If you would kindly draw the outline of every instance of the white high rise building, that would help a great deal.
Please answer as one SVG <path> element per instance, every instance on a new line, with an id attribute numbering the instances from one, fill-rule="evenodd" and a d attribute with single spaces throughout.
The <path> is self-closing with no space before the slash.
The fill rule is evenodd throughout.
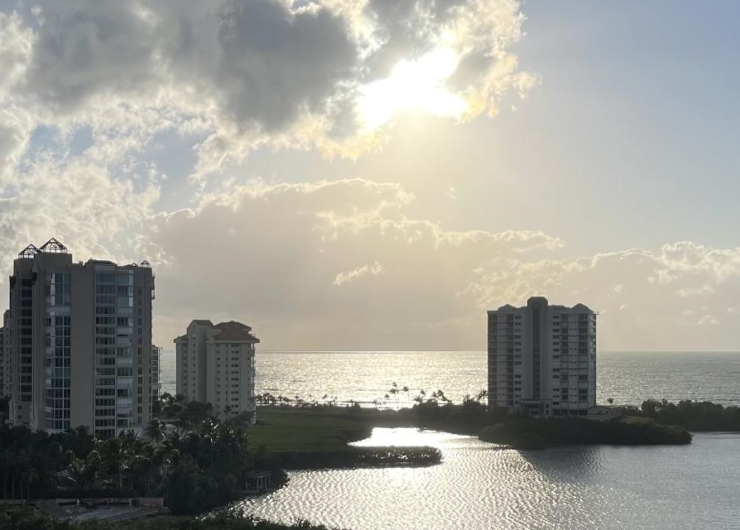
<path id="1" fill-rule="evenodd" d="M 213 414 L 222 417 L 234 416 L 245 413 L 252 413 L 252 422 L 256 421 L 255 386 L 255 345 L 260 341 L 252 334 L 249 326 L 232 321 L 214 325 L 210 320 L 193 320 L 188 327 L 186 334 L 175 339 L 176 347 L 176 393 L 184 396 L 187 400 L 209 403 L 213 406 Z"/>
<path id="2" fill-rule="evenodd" d="M 36 431 L 59 432 L 80 426 L 87 426 L 100 438 L 115 436 L 126 430 L 140 432 L 151 416 L 152 406 L 149 384 L 151 341 L 152 301 L 154 297 L 154 276 L 147 262 L 120 266 L 109 261 L 93 260 L 75 263 L 66 247 L 56 240 L 52 239 L 39 248 L 30 245 L 19 254 L 13 265 L 13 274 L 10 278 L 10 309 L 5 322 L 5 355 L 10 355 L 10 421 L 16 425 L 27 425 Z"/>
<path id="3" fill-rule="evenodd" d="M 588 409 L 596 405 L 596 313 L 584 305 L 578 304 L 573 307 L 550 305 L 544 297 L 531 297 L 525 307 L 502 306 L 497 310 L 488 311 L 488 398 L 490 406 L 506 408 L 513 412 L 539 416 L 588 416 Z"/>

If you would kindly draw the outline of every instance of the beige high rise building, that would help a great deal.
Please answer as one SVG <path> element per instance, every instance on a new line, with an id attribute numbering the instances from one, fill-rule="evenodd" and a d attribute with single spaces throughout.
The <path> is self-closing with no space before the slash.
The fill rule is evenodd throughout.
<path id="1" fill-rule="evenodd" d="M 109 261 L 91 260 L 75 263 L 65 246 L 53 239 L 39 248 L 30 245 L 17 256 L 10 281 L 10 307 L 8 328 L 10 332 L 11 386 L 10 420 L 15 424 L 57 433 L 78 426 L 88 426 L 99 437 L 114 436 L 125 430 L 140 431 L 150 419 L 152 407 L 150 376 L 152 301 L 154 297 L 154 276 L 147 262 L 122 266 Z"/>
<path id="2" fill-rule="evenodd" d="M 502 306 L 497 310 L 488 311 L 488 395 L 489 405 L 536 416 L 588 416 L 588 409 L 596 405 L 596 314 L 582 303 L 572 307 L 550 305 L 544 297 L 531 297 L 525 307 Z"/>
<path id="3" fill-rule="evenodd" d="M 210 320 L 193 320 L 187 329 L 187 333 L 175 339 L 176 347 L 176 393 L 184 396 L 187 400 L 209 403 L 213 406 L 213 413 L 219 417 L 225 417 L 248 413 L 252 413 L 252 422 L 256 421 L 255 394 L 255 346 L 260 341 L 252 334 L 249 326 L 232 321 L 214 325 Z"/>

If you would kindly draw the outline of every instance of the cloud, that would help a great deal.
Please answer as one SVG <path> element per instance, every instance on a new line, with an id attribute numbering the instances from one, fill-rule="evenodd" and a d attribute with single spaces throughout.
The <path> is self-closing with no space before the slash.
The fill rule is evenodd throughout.
<path id="1" fill-rule="evenodd" d="M 0 14 L 0 70 L 6 73 L 0 83 L 0 108 L 26 108 L 33 125 L 0 132 L 0 154 L 8 165 L 18 165 L 17 155 L 36 126 L 55 127 L 64 132 L 89 126 L 95 143 L 116 143 L 116 156 L 139 151 L 160 131 L 168 129 L 199 136 L 193 148 L 199 159 L 193 175 L 204 177 L 242 163 L 250 151 L 263 146 L 316 149 L 327 155 L 355 156 L 380 146 L 389 131 L 367 131 L 357 112 L 364 86 L 386 79 L 400 62 L 412 63 L 443 48 L 455 56 L 456 68 L 446 85 L 432 89 L 450 100 L 461 101 L 468 119 L 483 111 L 494 115 L 499 99 L 509 91 L 524 93 L 535 83 L 535 76 L 520 71 L 509 47 L 520 39 L 523 20 L 517 1 L 503 0 L 436 1 L 426 0 L 327 0 L 323 2 L 289 2 L 282 0 L 68 0 L 38 0 L 30 12 Z M 431 87 L 408 88 L 419 96 Z"/>
<path id="2" fill-rule="evenodd" d="M 369 275 L 372 276 L 381 276 L 385 271 L 381 264 L 377 260 L 371 265 L 364 265 L 349 271 L 340 272 L 334 279 L 333 285 L 338 286 L 358 280 Z"/>
<path id="3" fill-rule="evenodd" d="M 268 347 L 391 347 L 451 347 L 467 334 L 466 328 L 479 325 L 481 318 L 470 283 L 476 269 L 498 261 L 514 252 L 524 253 L 538 249 L 557 248 L 558 241 L 538 232 L 451 232 L 428 220 L 408 218 L 407 212 L 413 197 L 398 184 L 381 184 L 359 179 L 332 182 L 270 185 L 259 182 L 233 189 L 227 194 L 210 195 L 196 208 L 157 216 L 148 223 L 146 238 L 150 246 L 140 248 L 140 253 L 154 257 L 158 278 L 158 312 L 178 318 L 182 327 L 193 317 L 193 308 L 213 319 L 225 315 L 253 323 Z"/>
<path id="4" fill-rule="evenodd" d="M 545 294 L 558 303 L 584 302 L 602 311 L 599 341 L 611 348 L 710 349 L 739 340 L 740 249 L 718 249 L 691 242 L 676 242 L 657 249 L 630 249 L 569 260 L 562 253 L 563 240 L 539 231 L 452 230 L 439 224 L 431 207 L 419 206 L 413 193 L 398 184 L 355 179 L 298 184 L 226 183 L 219 188 L 213 175 L 231 178 L 255 149 L 316 150 L 324 156 L 356 156 L 382 148 L 410 112 L 429 112 L 463 122 L 482 114 L 495 116 L 508 96 L 524 97 L 539 79 L 521 67 L 512 47 L 523 38 L 524 14 L 514 0 L 326 0 L 309 2 L 284 0 L 37 0 L 32 8 L 0 13 L 0 252 L 11 257 L 26 244 L 57 236 L 81 259 L 93 256 L 124 261 L 147 258 L 156 263 L 159 284 L 157 340 L 167 345 L 191 317 L 241 318 L 254 324 L 268 344 L 287 347 L 483 348 L 484 309 L 507 303 L 522 303 L 533 294 Z M 158 212 L 162 175 L 144 154 L 165 134 L 196 160 L 185 171 L 200 184 L 187 209 Z M 376 88 L 374 105 L 375 130 L 360 113 L 362 102 Z M 450 186 L 448 204 L 457 192 Z"/>
<path id="5" fill-rule="evenodd" d="M 22 185 L 12 196 L 0 199 L 0 253 L 7 257 L 14 256 L 29 243 L 41 244 L 53 235 L 68 246 L 82 260 L 92 257 L 118 259 L 124 262 L 132 261 L 130 244 L 141 230 L 141 223 L 151 215 L 151 209 L 158 196 L 157 186 L 152 182 L 136 182 L 130 179 L 114 178 L 102 167 L 77 160 L 62 164 L 47 160 L 35 163 L 24 177 Z M 12 262 L 9 258 L 2 263 L 6 273 Z"/>
<path id="6" fill-rule="evenodd" d="M 561 257 L 562 240 L 537 231 L 449 231 L 432 220 L 409 215 L 416 199 L 400 185 L 352 179 L 331 182 L 268 185 L 259 180 L 205 197 L 195 208 L 155 216 L 148 224 L 138 253 L 154 259 L 158 277 L 158 311 L 169 319 L 157 340 L 166 344 L 192 317 L 239 318 L 255 326 L 267 348 L 485 348 L 485 311 L 507 303 L 524 304 L 529 296 L 540 294 L 559 304 L 585 303 L 600 312 L 599 339 L 601 349 L 649 349 L 700 350 L 726 348 L 727 340 L 740 340 L 735 314 L 729 311 L 740 297 L 740 270 L 734 268 L 740 249 L 716 249 L 688 242 L 669 244 L 656 251 L 631 249 L 570 260 Z M 701 332 L 711 326 L 713 333 Z"/>
<path id="7" fill-rule="evenodd" d="M 495 307 L 511 301 L 522 301 L 532 294 L 542 294 L 559 303 L 570 304 L 582 302 L 605 314 L 600 321 L 599 340 L 609 348 L 642 350 L 659 349 L 690 350 L 725 349 L 729 341 L 740 341 L 736 320 L 725 308 L 732 307 L 740 295 L 740 249 L 717 249 L 689 242 L 666 244 L 656 253 L 641 248 L 602 254 L 575 260 L 548 259 L 531 262 L 520 260 L 512 261 L 507 268 L 481 272 L 475 283 L 481 308 L 488 306 Z M 718 332 L 708 334 L 698 331 L 697 325 L 718 327 Z M 621 289 L 614 289 L 615 282 Z"/>

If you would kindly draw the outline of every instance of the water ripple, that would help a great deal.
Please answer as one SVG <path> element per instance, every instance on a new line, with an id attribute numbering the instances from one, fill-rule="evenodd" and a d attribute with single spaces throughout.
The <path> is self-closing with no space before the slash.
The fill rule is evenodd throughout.
<path id="1" fill-rule="evenodd" d="M 565 448 L 542 451 L 518 451 L 498 448 L 471 438 L 411 429 L 374 429 L 372 438 L 361 445 L 383 445 L 395 438 L 398 445 L 416 444 L 423 441 L 442 450 L 444 459 L 442 465 L 417 469 L 375 469 L 291 472 L 289 486 L 270 495 L 242 503 L 249 512 L 261 517 L 284 522 L 305 519 L 330 526 L 357 530 L 502 529 L 639 529 L 739 528 L 735 498 L 736 476 L 740 475 L 740 435 L 697 435 L 693 446 L 638 448 L 598 447 Z"/>

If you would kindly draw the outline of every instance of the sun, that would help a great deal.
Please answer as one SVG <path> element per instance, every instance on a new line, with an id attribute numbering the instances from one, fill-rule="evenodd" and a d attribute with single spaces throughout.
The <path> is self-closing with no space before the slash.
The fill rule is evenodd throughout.
<path id="1" fill-rule="evenodd" d="M 369 84 L 362 88 L 359 106 L 359 114 L 364 129 L 369 130 L 377 129 L 391 120 L 396 113 L 403 111 L 420 111 L 439 116 L 461 116 L 467 108 L 465 100 L 447 91 L 444 86 L 445 81 L 457 70 L 459 60 L 455 52 L 450 48 L 442 47 L 434 50 L 413 61 L 400 61 L 395 67 L 390 77 Z"/>

